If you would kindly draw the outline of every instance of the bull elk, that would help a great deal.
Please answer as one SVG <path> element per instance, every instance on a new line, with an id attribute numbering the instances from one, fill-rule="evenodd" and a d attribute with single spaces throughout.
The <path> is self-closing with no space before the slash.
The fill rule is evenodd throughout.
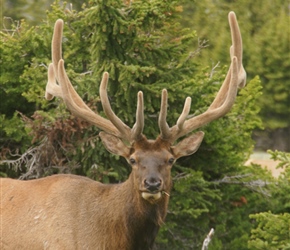
<path id="1" fill-rule="evenodd" d="M 232 45 L 230 50 L 231 64 L 226 77 L 216 97 L 206 112 L 188 119 L 191 102 L 191 98 L 187 96 L 182 113 L 174 126 L 169 127 L 166 121 L 167 111 L 167 89 L 162 90 L 160 114 L 158 122 L 160 133 L 156 140 L 149 140 L 143 135 L 144 119 L 143 93 L 138 91 L 136 118 L 134 126 L 130 128 L 120 120 L 112 110 L 107 95 L 108 73 L 104 72 L 100 87 L 100 98 L 107 120 L 90 109 L 83 101 L 73 88 L 65 70 L 61 44 L 62 38 L 63 20 L 56 20 L 52 41 L 52 62 L 49 66 L 48 73 L 48 81 L 46 89 L 46 98 L 50 100 L 55 96 L 62 98 L 68 108 L 74 115 L 87 121 L 101 129 L 100 137 L 107 150 L 114 154 L 124 157 L 132 167 L 132 171 L 125 183 L 110 185 L 106 185 L 84 177 L 60 174 L 35 180 L 23 181 L 5 178 L 1 180 L 1 231 L 0 249 L 54 249 L 97 249 L 104 250 L 130 249 L 134 250 L 143 249 L 152 249 L 154 241 L 160 227 L 165 220 L 172 183 L 171 178 L 171 167 L 178 158 L 192 154 L 196 152 L 202 141 L 204 133 L 200 131 L 189 135 L 179 142 L 174 144 L 178 138 L 183 137 L 206 124 L 225 115 L 231 108 L 236 98 L 238 87 L 244 87 L 246 80 L 246 74 L 242 64 L 242 41 L 236 17 L 234 12 L 229 12 L 229 18 L 232 40 Z"/>

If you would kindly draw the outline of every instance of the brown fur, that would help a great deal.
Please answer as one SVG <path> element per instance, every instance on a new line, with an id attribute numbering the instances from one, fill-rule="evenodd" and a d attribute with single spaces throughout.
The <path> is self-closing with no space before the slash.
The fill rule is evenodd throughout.
<path id="1" fill-rule="evenodd" d="M 72 175 L 56 175 L 42 179 L 30 181 L 23 181 L 7 179 L 0 179 L 2 196 L 1 201 L 1 224 L 2 230 L 0 243 L 1 249 L 55 249 L 151 249 L 160 225 L 165 218 L 168 198 L 165 194 L 158 202 L 152 204 L 135 194 L 132 174 L 126 182 L 116 185 L 104 185 L 86 178 Z"/>

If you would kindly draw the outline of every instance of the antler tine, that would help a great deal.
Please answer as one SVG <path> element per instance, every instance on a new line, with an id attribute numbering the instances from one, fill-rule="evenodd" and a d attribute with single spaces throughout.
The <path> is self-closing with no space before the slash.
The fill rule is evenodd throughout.
<path id="1" fill-rule="evenodd" d="M 137 103 L 136 118 L 136 122 L 133 127 L 132 130 L 131 135 L 131 139 L 136 141 L 139 140 L 142 134 L 144 127 L 144 107 L 143 92 L 141 91 L 139 91 L 137 97 L 138 101 Z"/>
<path id="2" fill-rule="evenodd" d="M 171 131 L 166 121 L 167 113 L 167 108 L 168 94 L 166 89 L 163 89 L 162 92 L 161 102 L 160 111 L 158 122 L 159 127 L 160 131 L 160 134 L 161 138 L 169 138 L 171 135 Z"/>
<path id="3" fill-rule="evenodd" d="M 169 127 L 166 121 L 167 111 L 167 106 L 168 94 L 166 89 L 163 89 L 162 94 L 161 103 L 161 107 L 159 117 L 159 121 L 160 137 L 164 139 L 169 138 L 170 138 L 172 133 L 172 129 L 170 128 Z M 185 101 L 183 110 L 181 114 L 178 119 L 176 124 L 178 129 L 181 130 L 183 127 L 185 121 L 190 111 L 191 102 L 191 98 L 189 97 L 187 97 Z"/>
<path id="4" fill-rule="evenodd" d="M 176 124 L 172 128 L 168 128 L 164 134 L 160 127 L 161 133 L 161 137 L 165 140 L 172 142 L 198 128 L 204 125 L 225 115 L 231 108 L 234 103 L 236 96 L 238 87 L 242 87 L 245 86 L 246 80 L 246 73 L 243 67 L 242 62 L 242 41 L 239 27 L 237 21 L 236 16 L 234 12 L 229 12 L 229 21 L 231 30 L 232 42 L 231 51 L 230 49 L 231 57 L 231 65 L 226 77 L 215 99 L 206 112 L 195 117 L 190 118 L 189 120 L 185 120 L 190 108 L 190 104 L 185 104 L 184 109 L 181 115 Z M 186 102 L 190 102 L 188 99 Z"/>
<path id="5" fill-rule="evenodd" d="M 48 69 L 48 80 L 45 93 L 45 98 L 48 100 L 52 100 L 54 96 L 60 97 L 62 96 L 62 92 L 60 86 L 58 84 L 57 85 L 55 80 L 56 78 L 54 72 L 53 64 L 51 63 L 50 62 Z"/>
<path id="6" fill-rule="evenodd" d="M 99 91 L 100 93 L 100 97 L 103 109 L 105 113 L 108 118 L 120 132 L 123 136 L 121 137 L 123 137 L 129 141 L 131 141 L 131 129 L 124 123 L 121 120 L 113 111 L 111 107 L 107 93 L 107 87 L 109 75 L 106 71 L 103 75 L 103 76 Z"/>
<path id="7" fill-rule="evenodd" d="M 191 98 L 189 97 L 187 97 L 185 101 L 183 110 L 180 116 L 177 121 L 177 123 L 176 123 L 179 130 L 181 130 L 183 128 L 184 122 L 185 122 L 188 115 L 190 111 L 191 103 Z"/>
<path id="8" fill-rule="evenodd" d="M 46 88 L 45 97 L 47 100 L 51 100 L 55 96 L 63 98 L 62 97 L 62 92 L 61 87 L 55 82 L 58 81 L 59 83 L 58 74 L 58 63 L 62 57 L 62 45 L 61 47 L 63 28 L 63 21 L 62 19 L 58 19 L 55 24 L 54 29 L 51 47 L 52 55 L 52 62 L 49 66 L 48 71 L 48 82 Z"/>
<path id="9" fill-rule="evenodd" d="M 62 43 L 63 31 L 63 27 L 64 23 L 62 19 L 58 19 L 55 24 L 54 29 L 51 47 L 52 55 L 52 61 L 56 79 L 59 81 L 58 76 L 58 64 L 60 60 L 61 58 L 62 60 Z"/>
<path id="10" fill-rule="evenodd" d="M 244 68 L 242 63 L 243 55 L 243 50 L 242 39 L 239 27 L 235 13 L 231 11 L 228 16 L 229 22 L 231 29 L 232 45 L 230 48 L 230 53 L 231 57 L 236 56 L 238 60 L 238 67 L 239 73 L 238 71 L 239 77 L 239 87 L 242 88 L 246 85 L 246 72 Z"/>

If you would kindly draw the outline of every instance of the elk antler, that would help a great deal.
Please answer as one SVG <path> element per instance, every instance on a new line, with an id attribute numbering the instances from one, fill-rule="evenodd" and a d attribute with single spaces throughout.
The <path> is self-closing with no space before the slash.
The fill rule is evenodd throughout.
<path id="1" fill-rule="evenodd" d="M 106 71 L 103 75 L 100 87 L 100 97 L 103 108 L 109 120 L 102 117 L 91 110 L 82 100 L 73 87 L 68 77 L 64 67 L 64 61 L 61 56 L 62 52 L 61 42 L 62 44 L 63 20 L 59 19 L 55 24 L 52 42 L 52 62 L 49 66 L 48 71 L 48 81 L 45 95 L 46 99 L 50 100 L 55 96 L 62 98 L 68 108 L 74 115 L 83 119 L 103 130 L 108 133 L 116 136 L 126 141 L 130 142 L 141 138 L 144 125 L 144 113 L 143 96 L 142 92 L 138 92 L 138 98 L 136 116 L 136 122 L 132 129 L 130 128 L 119 119 L 112 110 L 108 98 L 107 91 L 107 87 L 109 75 Z"/>
<path id="2" fill-rule="evenodd" d="M 187 96 L 183 110 L 176 124 L 170 128 L 166 122 L 167 110 L 167 92 L 164 88 L 162 92 L 161 105 L 159 120 L 160 135 L 162 139 L 172 142 L 176 141 L 177 139 L 206 124 L 223 116 L 228 112 L 229 112 L 234 103 L 237 93 L 238 87 L 244 87 L 246 83 L 246 73 L 242 64 L 242 40 L 236 16 L 234 12 L 229 12 L 229 22 L 231 31 L 232 45 L 230 49 L 231 63 L 228 73 L 218 93 L 213 102 L 207 110 L 207 111 L 199 115 L 186 120 L 190 110 L 191 98 Z"/>
<path id="3" fill-rule="evenodd" d="M 63 21 L 59 19 L 55 24 L 54 32 L 52 42 L 52 62 L 49 66 L 48 73 L 48 80 L 45 97 L 50 100 L 55 96 L 61 97 L 64 101 L 70 111 L 75 115 L 95 125 L 106 132 L 129 142 L 138 140 L 143 136 L 142 133 L 144 126 L 144 114 L 143 93 L 138 91 L 138 96 L 136 116 L 136 122 L 132 129 L 122 122 L 116 115 L 111 108 L 107 93 L 107 87 L 109 74 L 105 71 L 100 86 L 100 96 L 102 105 L 105 113 L 108 119 L 102 117 L 91 110 L 83 101 L 74 89 L 65 71 L 61 45 L 63 25 Z M 217 95 L 207 111 L 197 116 L 186 120 L 190 110 L 191 102 L 191 98 L 187 96 L 183 110 L 176 124 L 170 128 L 166 122 L 168 94 L 166 88 L 162 92 L 161 105 L 159 119 L 160 137 L 172 143 L 179 138 L 208 123 L 225 115 L 230 110 L 234 103 L 237 93 L 238 87 L 244 87 L 246 83 L 246 73 L 242 64 L 242 39 L 236 17 L 234 12 L 229 12 L 229 19 L 232 41 L 232 45 L 230 49 L 231 63 L 228 73 Z"/>

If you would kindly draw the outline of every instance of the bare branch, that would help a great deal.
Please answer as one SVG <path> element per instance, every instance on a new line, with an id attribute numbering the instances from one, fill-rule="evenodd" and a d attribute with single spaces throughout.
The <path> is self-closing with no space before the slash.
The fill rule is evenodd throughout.
<path id="1" fill-rule="evenodd" d="M 214 230 L 212 227 L 211 229 L 207 236 L 203 242 L 202 250 L 207 250 L 210 242 L 212 239 L 214 234 Z"/>
<path id="2" fill-rule="evenodd" d="M 11 17 L 3 17 L 4 22 L 3 23 L 3 31 L 8 33 L 13 37 L 15 33 L 18 34 L 21 27 L 21 22 L 17 20 L 18 21 L 14 21 Z M 9 20 L 11 22 L 11 26 L 13 27 L 13 23 L 17 23 L 16 24 L 14 29 L 10 29 L 6 27 L 5 22 L 7 20 Z"/>
<path id="3" fill-rule="evenodd" d="M 188 56 L 187 59 L 188 60 L 200 54 L 202 50 L 203 49 L 209 46 L 208 44 L 208 40 L 200 40 L 198 37 L 198 46 L 196 50 L 195 51 L 191 51 Z"/>
<path id="4" fill-rule="evenodd" d="M 215 71 L 217 67 L 218 69 L 220 62 L 219 62 L 214 66 L 213 67 L 211 70 L 209 78 L 211 79 L 216 71 Z"/>
<path id="5" fill-rule="evenodd" d="M 19 179 L 31 179 L 38 178 L 53 171 L 54 169 L 58 169 L 62 173 L 70 173 L 74 169 L 80 166 L 77 164 L 72 164 L 66 157 L 65 161 L 67 161 L 71 164 L 65 164 L 64 167 L 61 163 L 65 160 L 63 159 L 59 159 L 55 148 L 51 145 L 49 141 L 45 138 L 40 145 L 33 147 L 29 148 L 27 151 L 22 154 L 18 154 L 10 155 L 18 158 L 11 160 L 4 160 L 0 161 L 0 165 L 7 164 L 9 168 L 13 169 L 15 171 L 21 171 L 26 168 L 25 173 L 20 176 Z"/>
<path id="6" fill-rule="evenodd" d="M 230 176 L 226 176 L 220 180 L 213 181 L 212 183 L 217 184 L 228 184 L 239 185 L 244 186 L 254 191 L 262 194 L 269 197 L 272 195 L 266 190 L 265 191 L 265 187 L 273 183 L 271 182 L 259 179 L 247 181 L 243 181 L 244 178 L 254 176 L 253 174 L 244 174 L 242 175 Z"/>

